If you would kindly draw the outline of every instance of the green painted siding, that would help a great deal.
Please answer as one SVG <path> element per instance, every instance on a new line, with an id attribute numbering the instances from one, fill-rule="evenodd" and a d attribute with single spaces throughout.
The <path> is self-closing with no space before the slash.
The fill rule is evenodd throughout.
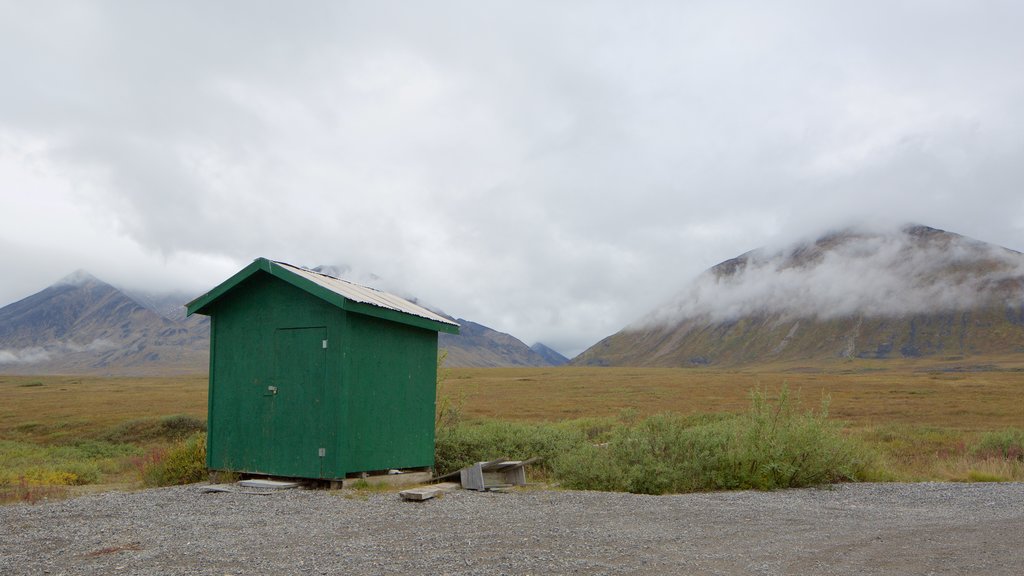
<path id="1" fill-rule="evenodd" d="M 348 385 L 347 408 L 348 433 L 342 445 L 349 456 L 348 464 L 352 469 L 363 470 L 433 466 L 437 349 L 437 333 L 350 313 L 345 372 Z"/>
<path id="2" fill-rule="evenodd" d="M 433 465 L 437 332 L 344 310 L 268 273 L 256 272 L 206 305 L 212 320 L 208 461 L 210 469 L 306 478 L 342 478 L 354 472 Z"/>

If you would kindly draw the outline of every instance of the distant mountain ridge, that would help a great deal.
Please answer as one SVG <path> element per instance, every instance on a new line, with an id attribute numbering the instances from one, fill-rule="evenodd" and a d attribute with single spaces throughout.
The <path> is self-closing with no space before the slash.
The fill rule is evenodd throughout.
<path id="1" fill-rule="evenodd" d="M 753 251 L 720 263 L 700 276 L 671 302 L 583 352 L 572 363 L 587 365 L 687 366 L 733 366 L 770 362 L 809 362 L 856 358 L 954 358 L 991 355 L 1008 356 L 1024 354 L 1024 254 L 926 226 L 912 225 L 890 233 L 843 230 L 778 251 Z"/>
<path id="2" fill-rule="evenodd" d="M 0 309 L 0 373 L 45 374 L 68 374 L 91 373 L 119 375 L 203 373 L 209 369 L 209 318 L 198 315 L 186 318 L 184 304 L 192 298 L 183 294 L 154 294 L 123 291 L 79 270 L 39 292 Z M 471 321 L 460 319 L 461 335 L 440 334 L 439 347 L 449 349 L 446 367 L 547 366 L 550 362 L 518 339 Z"/>
<path id="3" fill-rule="evenodd" d="M 551 366 L 560 366 L 568 364 L 570 360 L 562 354 L 540 342 L 538 342 L 533 344 L 530 348 L 546 360 Z"/>
<path id="4" fill-rule="evenodd" d="M 440 310 L 434 309 L 433 311 L 460 324 L 460 334 L 439 333 L 438 350 L 446 350 L 445 367 L 499 367 L 560 365 L 569 361 L 562 356 L 545 346 L 550 353 L 546 353 L 535 350 L 514 336 L 493 329 L 482 324 L 461 318 L 456 318 Z M 371 287 L 382 279 L 375 274 L 366 272 L 357 274 L 349 265 L 318 265 L 311 270 L 341 278 L 357 277 L 351 280 Z M 417 297 L 406 294 L 398 294 L 415 303 L 419 303 Z"/>
<path id="5" fill-rule="evenodd" d="M 508 334 L 497 331 L 480 324 L 464 319 L 453 319 L 460 324 L 460 334 L 439 334 L 438 348 L 447 350 L 445 365 L 449 367 L 501 367 L 524 366 L 547 366 L 554 365 L 548 358 L 532 349 L 520 340 Z"/>

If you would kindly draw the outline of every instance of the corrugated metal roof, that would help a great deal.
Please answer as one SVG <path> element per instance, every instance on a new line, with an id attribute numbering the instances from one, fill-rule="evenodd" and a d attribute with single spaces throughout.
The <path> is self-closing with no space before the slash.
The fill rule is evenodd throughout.
<path id="1" fill-rule="evenodd" d="M 457 323 L 400 297 L 372 288 L 363 286 L 328 275 L 279 261 L 271 261 L 273 265 L 278 265 L 317 284 L 322 287 L 338 294 L 349 300 L 409 314 L 449 325 L 458 326 Z"/>

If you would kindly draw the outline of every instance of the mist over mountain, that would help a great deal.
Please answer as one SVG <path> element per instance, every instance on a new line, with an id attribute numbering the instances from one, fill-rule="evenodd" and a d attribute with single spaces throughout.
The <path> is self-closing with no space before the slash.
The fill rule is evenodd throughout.
<path id="1" fill-rule="evenodd" d="M 616 334 L 598 343 L 573 360 L 580 364 L 677 365 L 726 365 L 783 360 L 1024 354 L 1024 254 L 926 226 L 914 225 L 888 231 L 847 229 L 778 250 L 755 250 L 721 263 L 706 271 L 674 298 Z"/>
<path id="2" fill-rule="evenodd" d="M 178 322 L 142 305 L 116 288 L 80 270 L 37 293 L 0 309 L 0 371 L 23 373 L 139 373 L 155 371 L 175 373 L 204 371 L 208 350 L 209 327 L 204 324 Z"/>
<path id="3" fill-rule="evenodd" d="M 184 305 L 195 296 L 177 293 L 160 294 L 121 290 L 96 278 L 84 270 L 79 270 L 37 293 L 0 309 L 0 373 L 94 373 L 115 375 L 201 373 L 209 368 L 209 318 L 201 315 L 186 317 Z M 449 350 L 446 365 L 450 367 L 545 366 L 551 363 L 517 338 L 461 318 L 462 331 L 460 335 L 441 334 L 439 346 Z M 345 267 L 319 267 L 323 273 L 344 274 Z"/>

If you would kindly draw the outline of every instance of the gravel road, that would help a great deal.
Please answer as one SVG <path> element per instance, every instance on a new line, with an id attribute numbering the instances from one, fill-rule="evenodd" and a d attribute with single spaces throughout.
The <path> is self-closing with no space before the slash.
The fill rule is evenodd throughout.
<path id="1" fill-rule="evenodd" d="M 124 493 L 106 493 L 53 503 L 0 506 L 0 574 L 489 574 L 1019 574 L 1024 573 L 1024 483 L 984 484 L 854 484 L 820 489 L 655 496 L 589 492 L 526 490 L 503 494 L 458 491 L 428 502 L 403 502 L 396 493 L 366 495 L 349 491 L 290 490 L 269 495 L 206 492 L 198 485 Z"/>

